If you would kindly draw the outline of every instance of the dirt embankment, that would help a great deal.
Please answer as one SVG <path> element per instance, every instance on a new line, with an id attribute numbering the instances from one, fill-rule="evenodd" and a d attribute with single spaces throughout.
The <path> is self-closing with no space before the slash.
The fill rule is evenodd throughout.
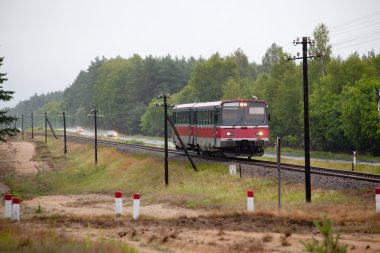
<path id="1" fill-rule="evenodd" d="M 95 194 L 86 194 L 84 195 L 67 195 L 39 196 L 23 202 L 21 206 L 21 226 L 30 231 L 49 229 L 54 229 L 59 233 L 83 239 L 90 237 L 94 239 L 103 238 L 123 241 L 137 248 L 139 252 L 215 252 L 304 252 L 301 241 L 310 241 L 312 237 L 321 238 L 313 226 L 311 221 L 293 220 L 270 215 L 224 214 L 220 211 L 209 212 L 175 207 L 168 204 L 161 204 L 146 206 L 142 199 L 141 219 L 132 222 L 131 213 L 132 198 L 124 198 L 124 211 L 121 217 L 114 217 L 114 200 L 113 196 Z M 32 160 L 35 153 L 34 144 L 27 142 L 12 142 L 0 145 L 0 194 L 9 191 L 9 187 L 1 183 L 1 178 L 6 175 L 17 174 L 23 176 L 33 176 L 46 166 Z M 352 233 L 341 235 L 340 242 L 349 245 L 347 252 L 380 252 L 380 234 L 366 234 Z M 3 212 L 1 204 L 0 212 Z"/>
<path id="2" fill-rule="evenodd" d="M 0 142 L 0 152 L 1 156 L 0 163 L 0 194 L 10 191 L 10 188 L 2 182 L 1 178 L 7 176 L 16 174 L 24 176 L 33 176 L 37 174 L 40 164 L 32 160 L 35 154 L 34 144 L 29 142 L 12 142 L 4 143 Z"/>

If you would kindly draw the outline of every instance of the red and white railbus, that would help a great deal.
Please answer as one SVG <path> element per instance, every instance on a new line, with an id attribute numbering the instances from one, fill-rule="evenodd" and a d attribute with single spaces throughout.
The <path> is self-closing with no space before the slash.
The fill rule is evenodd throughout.
<path id="1" fill-rule="evenodd" d="M 264 146 L 269 140 L 269 129 L 268 124 L 269 116 L 267 103 L 262 100 L 255 100 L 240 99 L 236 100 L 230 100 L 176 105 L 173 110 L 173 121 L 186 149 L 198 152 L 228 156 L 260 156 L 264 154 Z M 177 149 L 184 149 L 175 134 L 173 140 L 174 144 Z"/>

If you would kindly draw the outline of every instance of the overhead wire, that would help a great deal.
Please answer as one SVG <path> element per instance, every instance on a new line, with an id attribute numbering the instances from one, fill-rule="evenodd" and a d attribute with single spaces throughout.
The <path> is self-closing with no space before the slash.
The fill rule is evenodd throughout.
<path id="1" fill-rule="evenodd" d="M 352 36 L 341 39 L 335 43 L 331 43 L 334 51 L 338 51 L 349 48 L 352 48 L 356 46 L 379 40 L 380 30 L 378 25 L 380 24 L 380 10 L 374 12 L 352 20 L 343 23 L 332 27 L 330 31 L 332 37 L 343 37 L 347 34 L 350 35 L 354 31 L 362 30 L 366 30 L 366 32 Z"/>

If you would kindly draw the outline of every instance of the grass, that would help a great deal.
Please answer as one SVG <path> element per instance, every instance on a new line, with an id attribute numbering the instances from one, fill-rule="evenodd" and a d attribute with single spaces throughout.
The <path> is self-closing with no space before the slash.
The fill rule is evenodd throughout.
<path id="1" fill-rule="evenodd" d="M 311 160 L 311 166 L 316 167 L 328 168 L 333 169 L 341 170 L 352 171 L 352 165 L 351 163 L 341 162 L 331 162 L 327 161 Z M 365 164 L 356 164 L 354 171 L 359 172 L 374 174 L 380 174 L 380 166 L 371 165 Z M 304 160 L 289 159 L 285 158 L 281 158 L 281 162 L 284 163 L 300 165 L 304 165 Z M 277 159 L 272 157 L 255 157 L 254 159 L 260 160 L 271 161 L 277 161 Z"/>
<path id="2" fill-rule="evenodd" d="M 164 185 L 164 166 L 163 157 L 144 154 L 130 154 L 122 153 L 113 148 L 100 146 L 98 150 L 98 164 L 94 165 L 94 154 L 93 145 L 73 143 L 68 143 L 68 154 L 64 157 L 62 141 L 50 138 L 46 145 L 39 136 L 36 140 L 37 150 L 37 160 L 50 164 L 51 170 L 38 173 L 37 176 L 25 178 L 21 181 L 14 177 L 6 177 L 6 183 L 16 192 L 25 196 L 36 195 L 97 193 L 113 195 L 115 191 L 119 190 L 123 191 L 124 196 L 130 196 L 135 192 L 141 193 L 143 205 L 162 203 L 169 203 L 182 207 L 213 210 L 218 211 L 241 211 L 246 209 L 246 189 L 253 189 L 255 193 L 255 210 L 262 212 L 270 212 L 291 217 L 298 217 L 310 219 L 320 219 L 325 214 L 339 222 L 374 220 L 379 219 L 374 213 L 374 198 L 373 189 L 365 189 L 353 191 L 333 191 L 318 189 L 312 189 L 312 203 L 305 204 L 304 185 L 287 182 L 283 182 L 282 189 L 282 212 L 277 212 L 277 183 L 276 179 L 250 178 L 242 178 L 228 175 L 228 168 L 223 165 L 211 163 L 197 163 L 199 172 L 194 172 L 187 160 L 169 160 L 169 186 Z M 380 225 L 378 221 L 373 229 L 380 231 Z"/>
<path id="3" fill-rule="evenodd" d="M 312 151 L 310 152 L 311 158 L 334 159 L 341 160 L 352 161 L 352 153 L 348 154 L 342 153 L 336 153 L 317 151 Z M 297 149 L 285 147 L 281 147 L 281 153 L 285 155 L 292 155 L 304 157 L 304 150 L 302 149 Z M 376 157 L 366 154 L 358 154 L 357 157 L 357 161 L 379 162 L 380 162 L 380 157 Z M 265 149 L 266 152 L 275 153 L 277 152 L 275 148 L 267 146 Z"/>
<path id="4" fill-rule="evenodd" d="M 79 252 L 99 252 L 122 253 L 136 253 L 137 251 L 126 244 L 121 242 L 117 242 L 113 240 L 99 240 L 95 241 L 91 240 L 89 234 L 85 240 L 75 240 L 66 236 L 62 233 L 52 230 L 46 230 L 32 229 L 28 230 L 16 224 L 0 219 L 0 252 L 20 252 L 18 253 L 27 252 L 37 252 L 41 253 L 60 252 L 74 253 Z"/>

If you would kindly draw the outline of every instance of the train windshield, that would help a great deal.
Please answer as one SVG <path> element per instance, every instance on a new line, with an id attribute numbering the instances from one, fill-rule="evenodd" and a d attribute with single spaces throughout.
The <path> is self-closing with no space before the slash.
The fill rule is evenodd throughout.
<path id="1" fill-rule="evenodd" d="M 222 107 L 222 125 L 229 126 L 240 126 L 238 125 L 247 126 L 258 126 L 267 124 L 266 115 L 266 105 L 262 103 L 252 102 L 232 102 L 228 103 L 224 103 Z"/>

